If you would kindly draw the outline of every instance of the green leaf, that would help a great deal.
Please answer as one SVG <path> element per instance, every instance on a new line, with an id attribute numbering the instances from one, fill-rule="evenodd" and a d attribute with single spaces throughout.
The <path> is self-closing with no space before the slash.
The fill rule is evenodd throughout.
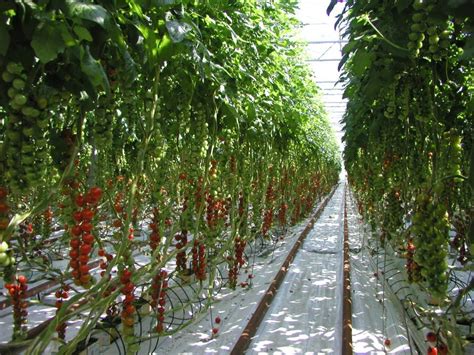
<path id="1" fill-rule="evenodd" d="M 108 13 L 102 6 L 93 4 L 85 3 L 81 1 L 73 0 L 66 0 L 66 10 L 69 16 L 73 18 L 76 17 L 82 19 L 91 21 L 99 25 L 104 28 L 108 27 L 109 15 Z"/>
<path id="2" fill-rule="evenodd" d="M 342 70 L 341 69 L 347 61 L 349 58 L 349 54 L 345 53 L 338 64 L 338 71 Z"/>
<path id="3" fill-rule="evenodd" d="M 351 40 L 346 44 L 345 44 L 343 48 L 342 47 L 342 52 L 345 54 L 347 54 L 353 51 L 356 47 L 358 43 L 357 41 Z"/>
<path id="4" fill-rule="evenodd" d="M 400 13 L 411 5 L 414 2 L 411 0 L 398 0 L 397 3 L 397 9 L 399 13 Z"/>
<path id="5" fill-rule="evenodd" d="M 32 38 L 31 45 L 34 50 L 36 55 L 42 63 L 47 63 L 55 59 L 59 53 L 63 52 L 66 46 L 61 34 L 60 28 L 56 25 L 51 23 L 41 23 L 37 28 L 34 33 Z"/>
<path id="6" fill-rule="evenodd" d="M 333 9 L 337 3 L 337 0 L 331 0 L 331 1 L 326 11 L 327 15 L 329 16 Z"/>
<path id="7" fill-rule="evenodd" d="M 109 92 L 110 90 L 109 83 L 105 72 L 102 66 L 99 61 L 92 57 L 88 46 L 82 47 L 80 62 L 80 66 L 83 73 L 86 74 L 92 84 L 96 87 L 102 87 L 105 91 Z"/>
<path id="8" fill-rule="evenodd" d="M 59 26 L 59 30 L 62 38 L 67 47 L 71 47 L 76 45 L 76 41 L 74 37 L 73 37 L 65 23 L 61 23 Z"/>
<path id="9" fill-rule="evenodd" d="M 461 57 L 461 59 L 469 59 L 474 57 L 474 36 L 472 35 L 468 37 L 465 44 L 463 48 L 464 51 Z"/>
<path id="10" fill-rule="evenodd" d="M 356 76 L 358 76 L 362 75 L 366 68 L 369 67 L 372 61 L 372 54 L 368 52 L 365 48 L 359 48 L 351 59 L 351 63 L 352 71 Z"/>
<path id="11" fill-rule="evenodd" d="M 91 33 L 88 30 L 88 29 L 82 26 L 74 26 L 73 29 L 74 33 L 80 38 L 78 39 L 84 40 L 90 42 L 94 41 L 93 40 Z"/>
<path id="12" fill-rule="evenodd" d="M 7 26 L 4 22 L 0 22 L 0 55 L 4 56 L 7 52 L 10 42 L 10 37 Z"/>

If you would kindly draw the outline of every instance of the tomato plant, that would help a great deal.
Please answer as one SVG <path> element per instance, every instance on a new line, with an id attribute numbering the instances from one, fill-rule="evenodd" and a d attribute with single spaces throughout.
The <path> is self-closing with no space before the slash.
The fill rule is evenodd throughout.
<path id="1" fill-rule="evenodd" d="M 388 243 L 407 259 L 407 279 L 419 286 L 419 292 L 427 294 L 433 304 L 443 307 L 445 312 L 437 319 L 443 326 L 440 330 L 453 352 L 461 352 L 462 339 L 451 335 L 450 319 L 462 317 L 462 307 L 450 291 L 456 279 L 456 272 L 468 271 L 472 260 L 474 233 L 472 219 L 473 165 L 473 115 L 474 101 L 472 88 L 474 84 L 473 57 L 473 9 L 465 2 L 448 2 L 427 0 L 401 1 L 349 1 L 338 20 L 348 41 L 343 50 L 341 80 L 347 84 L 344 95 L 349 101 L 344 119 L 345 143 L 344 159 L 350 183 L 357 196 L 360 210 L 378 233 L 382 245 Z M 474 286 L 471 281 L 462 286 L 461 294 L 467 294 Z M 330 12 L 336 1 L 331 1 Z"/>
<path id="2" fill-rule="evenodd" d="M 25 269 L 38 271 L 43 277 L 61 281 L 55 318 L 29 345 L 32 353 L 42 353 L 57 331 L 59 339 L 67 339 L 67 322 L 82 312 L 119 318 L 122 324 L 128 351 L 137 351 L 134 328 L 138 297 L 149 298 L 157 314 L 154 337 L 166 334 L 167 294 L 169 277 L 185 277 L 212 292 L 218 264 L 226 263 L 234 288 L 240 268 L 245 264 L 244 248 L 258 236 L 271 234 L 275 221 L 296 223 L 309 213 L 317 198 L 329 192 L 337 181 L 340 168 L 338 147 L 320 103 L 317 90 L 302 56 L 302 46 L 294 41 L 294 6 L 284 1 L 273 2 L 171 1 L 146 2 L 130 1 L 4 1 L 0 6 L 0 172 L 0 263 L 3 278 L 14 285 L 15 275 Z M 97 324 L 97 317 L 85 317 L 76 336 L 62 345 L 62 352 L 72 352 Z M 68 266 L 64 269 L 54 268 L 48 254 L 52 250 L 57 250 Z M 41 239 L 31 227 L 28 233 L 20 233 L 20 225 L 31 221 L 41 227 Z M 146 265 L 137 264 L 139 254 L 150 258 Z M 145 287 L 140 295 L 137 285 Z"/>

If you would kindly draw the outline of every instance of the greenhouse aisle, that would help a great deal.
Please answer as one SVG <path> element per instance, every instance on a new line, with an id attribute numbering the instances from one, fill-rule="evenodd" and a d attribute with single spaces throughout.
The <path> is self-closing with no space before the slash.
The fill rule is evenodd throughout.
<path id="1" fill-rule="evenodd" d="M 337 353 L 341 346 L 342 312 L 342 251 L 344 183 L 341 183 L 299 251 L 290 267 L 287 275 L 249 347 L 248 354 L 277 353 L 289 354 L 294 353 Z"/>
<path id="2" fill-rule="evenodd" d="M 354 354 L 383 354 L 387 353 L 396 354 L 411 354 L 406 327 L 400 313 L 393 303 L 388 300 L 388 290 L 384 293 L 381 275 L 376 274 L 372 268 L 370 251 L 364 238 L 363 224 L 359 220 L 355 207 L 348 197 L 347 202 L 347 215 L 349 230 L 350 256 L 351 264 L 352 308 L 352 338 Z M 383 345 L 387 338 L 390 342 L 390 346 Z"/>

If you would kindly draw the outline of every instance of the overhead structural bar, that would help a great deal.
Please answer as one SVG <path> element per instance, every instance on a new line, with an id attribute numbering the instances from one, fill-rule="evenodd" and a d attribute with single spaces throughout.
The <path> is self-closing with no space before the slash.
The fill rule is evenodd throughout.
<path id="1" fill-rule="evenodd" d="M 305 61 L 310 62 L 338 62 L 342 59 L 341 58 L 337 59 L 335 58 L 331 58 L 329 59 L 310 59 Z"/>
<path id="2" fill-rule="evenodd" d="M 309 41 L 306 43 L 311 44 L 335 44 L 344 43 L 348 43 L 348 41 L 346 40 L 326 40 L 324 41 Z"/>

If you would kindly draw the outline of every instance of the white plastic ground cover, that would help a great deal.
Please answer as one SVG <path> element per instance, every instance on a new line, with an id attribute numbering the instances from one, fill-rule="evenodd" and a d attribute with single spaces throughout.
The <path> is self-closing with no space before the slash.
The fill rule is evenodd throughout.
<path id="1" fill-rule="evenodd" d="M 381 279 L 384 276 L 376 274 L 370 262 L 371 256 L 367 247 L 365 235 L 360 227 L 357 212 L 348 197 L 347 202 L 348 226 L 350 250 L 352 301 L 352 338 L 354 354 L 413 354 L 405 323 L 405 319 L 388 297 L 389 289 L 384 291 Z M 390 346 L 383 345 L 386 339 L 390 339 Z"/>
<path id="2" fill-rule="evenodd" d="M 253 338 L 247 354 L 337 354 L 341 352 L 342 340 L 342 273 L 343 211 L 344 185 L 340 184 L 332 198 L 308 235 L 289 268 L 288 272 L 254 338 Z"/>
<path id="3" fill-rule="evenodd" d="M 309 221 L 310 216 L 297 225 L 289 228 L 284 239 L 279 241 L 274 251 L 270 249 L 255 258 L 253 273 L 255 277 L 252 281 L 252 287 L 243 289 L 239 287 L 235 291 L 225 288 L 216 296 L 210 312 L 201 315 L 188 327 L 171 336 L 161 338 L 157 345 L 155 340 L 142 342 L 140 354 L 163 353 L 177 354 L 182 353 L 228 353 L 235 343 L 254 311 L 261 297 L 264 293 L 290 250 Z M 47 319 L 53 316 L 56 310 L 53 306 L 54 300 L 54 287 L 49 291 L 42 292 L 42 304 L 29 307 L 28 324 L 29 329 L 40 324 Z M 0 333 L 0 343 L 6 343 L 11 340 L 12 326 L 11 306 L 0 313 L 0 325 L 7 326 L 9 331 Z M 98 350 L 100 354 L 125 354 L 122 342 L 117 342 L 110 345 L 102 344 Z M 82 323 L 80 319 L 69 322 L 66 334 L 66 341 L 73 338 L 77 333 Z M 223 321 L 218 336 L 211 337 L 211 312 L 213 318 L 219 314 Z M 142 336 L 146 336 L 153 326 L 152 318 L 148 317 L 141 322 Z M 135 257 L 138 264 L 143 265 L 147 263 L 149 256 L 140 255 Z M 247 280 L 243 269 L 238 282 Z M 54 346 L 47 348 L 46 353 L 52 353 Z M 95 275 L 99 273 L 101 269 L 90 270 Z M 312 216 L 321 202 L 312 210 Z M 136 325 L 136 333 L 139 333 L 140 326 Z M 171 271 L 173 262 L 169 264 Z"/>
<path id="4" fill-rule="evenodd" d="M 309 222 L 310 216 L 297 225 L 289 229 L 287 236 L 280 242 L 274 251 L 268 250 L 268 252 L 255 257 L 253 271 L 252 287 L 248 288 L 239 287 L 234 291 L 224 287 L 216 297 L 210 311 L 199 315 L 191 325 L 171 336 L 163 337 L 156 345 L 156 340 L 142 342 L 139 354 L 229 354 L 255 310 L 259 302 L 291 249 L 301 233 Z M 218 314 L 222 320 L 217 336 L 211 336 L 211 322 Z M 117 354 L 117 346 L 114 344 L 100 352 L 108 355 Z M 245 275 L 243 271 L 240 279 L 245 280 Z M 312 214 L 316 211 L 315 207 Z"/>
<path id="5" fill-rule="evenodd" d="M 426 333 L 434 329 L 422 328 L 411 321 L 410 317 L 417 317 L 409 303 L 421 305 L 424 309 L 441 315 L 445 310 L 440 307 L 429 305 L 427 295 L 414 284 L 406 283 L 407 276 L 405 270 L 405 260 L 387 244 L 385 250 L 376 246 L 377 242 L 371 238 L 370 227 L 360 219 L 358 223 L 356 216 L 360 217 L 356 211 L 355 206 L 352 206 L 352 218 L 351 226 L 358 227 L 356 232 L 357 238 L 363 238 L 362 247 L 363 256 L 359 259 L 364 265 L 361 270 L 367 270 L 367 272 L 360 272 L 366 277 L 372 275 L 377 264 L 381 271 L 384 264 L 387 265 L 385 275 L 379 275 L 378 283 L 375 277 L 367 282 L 375 283 L 379 291 L 378 299 L 382 299 L 381 291 L 385 282 L 385 295 L 391 302 L 385 304 L 388 313 L 398 314 L 401 320 L 401 324 L 407 331 L 402 337 L 408 336 L 412 353 L 416 353 L 416 348 L 426 353 L 429 344 L 425 340 Z M 457 268 L 456 273 L 457 278 L 467 284 L 472 276 L 471 272 L 461 271 L 462 266 L 450 256 L 449 264 Z M 471 314 L 474 312 L 474 292 L 470 292 L 466 297 L 463 307 L 464 312 Z M 460 289 L 457 285 L 450 283 L 449 288 L 449 293 L 452 300 L 456 297 Z M 465 350 L 465 354 L 474 354 L 474 344 L 469 344 Z M 469 334 L 469 326 L 458 326 L 459 331 L 463 334 Z M 392 338 L 392 345 L 390 349 L 393 353 L 394 349 L 404 350 L 395 346 Z M 387 331 L 388 337 L 393 336 Z"/>

